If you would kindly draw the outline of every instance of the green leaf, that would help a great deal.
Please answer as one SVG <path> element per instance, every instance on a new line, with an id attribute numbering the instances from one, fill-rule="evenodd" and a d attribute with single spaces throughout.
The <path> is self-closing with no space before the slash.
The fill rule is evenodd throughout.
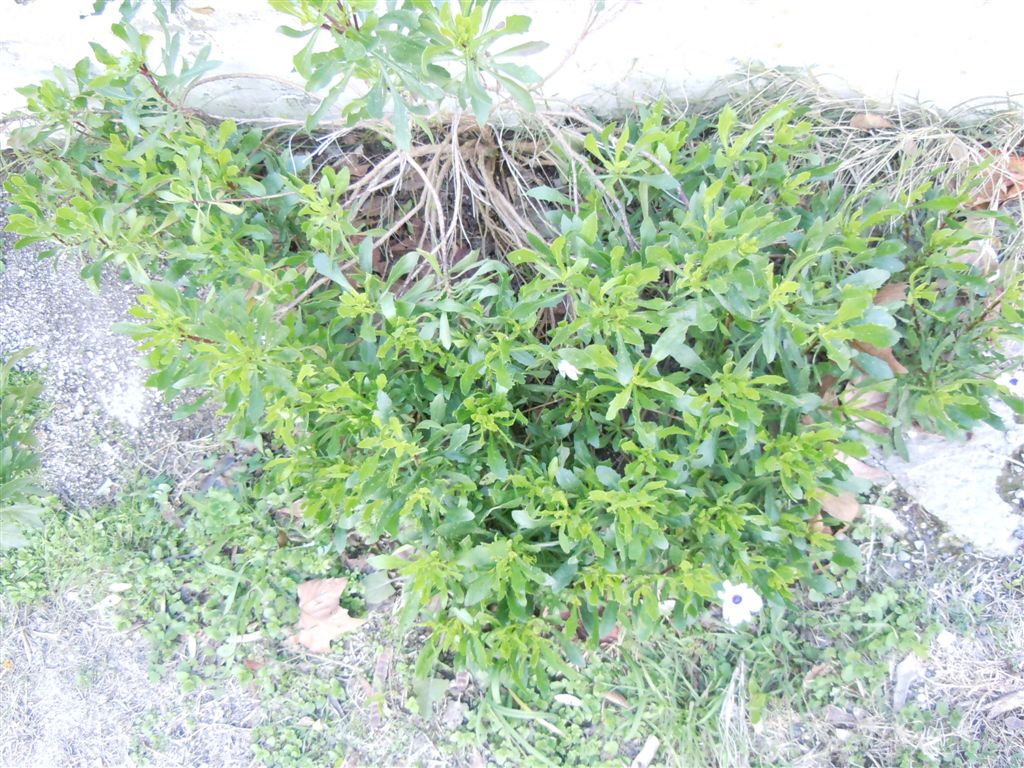
<path id="1" fill-rule="evenodd" d="M 617 394 L 610 403 L 605 415 L 605 420 L 612 420 L 628 403 L 632 393 L 632 386 L 631 384 Z"/>
<path id="2" fill-rule="evenodd" d="M 391 91 L 393 106 L 393 111 L 392 118 L 395 135 L 396 144 L 398 148 L 407 151 L 411 150 L 411 133 L 408 110 L 404 102 L 401 98 L 395 91 Z"/>
<path id="3" fill-rule="evenodd" d="M 527 191 L 528 196 L 547 202 L 568 206 L 573 203 L 565 194 L 558 190 L 548 186 L 538 186 Z"/>
<path id="4" fill-rule="evenodd" d="M 326 253 L 318 252 L 313 256 L 313 268 L 320 274 L 330 279 L 348 291 L 355 291 L 338 266 Z"/>
<path id="5" fill-rule="evenodd" d="M 481 602 L 490 595 L 495 584 L 494 572 L 488 571 L 475 577 L 467 586 L 464 604 L 467 606 L 475 605 Z"/>
<path id="6" fill-rule="evenodd" d="M 450 349 L 452 345 L 452 340 L 447 313 L 441 313 L 439 321 L 439 339 L 442 345 L 446 349 Z"/>
<path id="7" fill-rule="evenodd" d="M 856 325 L 852 325 L 848 328 L 853 334 L 856 340 L 876 347 L 883 348 L 891 347 L 899 341 L 901 335 L 895 330 L 886 326 L 870 323 Z"/>

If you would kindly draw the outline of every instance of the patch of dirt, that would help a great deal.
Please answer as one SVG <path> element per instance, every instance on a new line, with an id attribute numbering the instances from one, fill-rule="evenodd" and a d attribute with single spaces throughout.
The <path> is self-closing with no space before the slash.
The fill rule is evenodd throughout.
<path id="1" fill-rule="evenodd" d="M 137 632 L 120 632 L 110 625 L 101 609 L 90 609 L 81 598 L 72 593 L 32 608 L 14 608 L 0 601 L 0 766 L 44 768 L 147 765 L 170 768 L 190 766 L 252 766 L 250 732 L 260 716 L 256 701 L 245 690 L 226 682 L 219 690 L 201 690 L 185 693 L 172 677 L 156 684 L 150 679 L 148 642 Z"/>

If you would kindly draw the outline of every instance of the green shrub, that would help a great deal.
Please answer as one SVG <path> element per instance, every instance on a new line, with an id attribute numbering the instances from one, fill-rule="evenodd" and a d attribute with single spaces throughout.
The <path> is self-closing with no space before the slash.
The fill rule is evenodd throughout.
<path id="1" fill-rule="evenodd" d="M 145 66 L 147 41 L 120 27 L 132 50 L 119 57 L 97 48 L 100 71 L 86 60 L 59 79 L 25 90 L 33 123 L 17 137 L 27 170 L 6 185 L 18 208 L 9 226 L 30 242 L 50 239 L 91 252 L 90 278 L 106 263 L 122 266 L 144 289 L 130 331 L 149 352 L 153 384 L 172 395 L 197 386 L 218 399 L 234 433 L 264 440 L 266 460 L 260 484 L 334 529 L 335 542 L 354 534 L 381 553 L 371 562 L 403 578 L 402 622 L 424 621 L 431 628 L 419 673 L 441 659 L 467 666 L 494 686 L 539 684 L 583 661 L 581 637 L 592 647 L 615 628 L 646 638 L 670 622 L 680 628 L 701 618 L 725 578 L 745 582 L 777 605 L 799 579 L 821 594 L 834 589 L 824 564 L 855 565 L 858 549 L 821 525 L 823 499 L 858 486 L 844 463 L 876 443 L 899 450 L 901 427 L 912 421 L 951 434 L 981 421 L 997 424 L 988 397 L 1022 405 L 985 376 L 998 357 L 988 341 L 1020 326 L 1020 275 L 986 275 L 960 258 L 975 235 L 960 208 L 964 198 L 924 185 L 901 200 L 849 196 L 814 151 L 812 124 L 784 105 L 743 127 L 726 107 L 715 124 L 653 108 L 631 119 L 581 133 L 541 117 L 524 140 L 546 145 L 557 166 L 531 169 L 546 219 L 523 224 L 523 247 L 505 251 L 483 233 L 466 232 L 464 249 L 395 248 L 385 223 L 366 216 L 367 183 L 351 162 L 311 162 L 302 139 L 209 119 L 178 104 L 203 67 Z M 392 147 L 393 130 L 358 125 L 360 146 L 406 171 L 443 144 L 423 129 L 410 134 L 411 154 Z M 484 125 L 453 151 L 493 156 L 518 137 Z M 419 196 L 438 195 L 423 217 L 442 217 L 441 196 L 424 180 Z M 461 208 L 464 191 L 452 181 L 440 192 Z"/>
<path id="2" fill-rule="evenodd" d="M 32 350 L 23 350 L 0 362 L 0 549 L 25 545 L 26 533 L 41 526 L 40 517 L 45 508 L 37 499 L 44 491 L 36 484 L 39 459 L 34 449 L 36 443 L 33 430 L 38 410 L 38 399 L 42 390 L 42 382 L 33 375 L 20 372 L 14 365 Z"/>

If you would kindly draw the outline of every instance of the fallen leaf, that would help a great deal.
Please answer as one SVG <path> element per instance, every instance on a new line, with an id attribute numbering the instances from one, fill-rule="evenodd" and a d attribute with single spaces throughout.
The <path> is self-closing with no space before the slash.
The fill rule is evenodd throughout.
<path id="1" fill-rule="evenodd" d="M 858 722 L 856 717 L 848 712 L 832 704 L 825 706 L 824 715 L 826 721 L 833 725 L 845 728 L 856 728 Z"/>
<path id="2" fill-rule="evenodd" d="M 808 672 L 803 679 L 803 685 L 806 687 L 808 683 L 819 677 L 828 674 L 831 670 L 831 664 L 827 662 L 823 662 L 814 665 Z"/>
<path id="3" fill-rule="evenodd" d="M 992 717 L 998 717 L 1015 709 L 1024 708 L 1024 689 L 1001 696 L 989 705 L 989 715 Z"/>
<path id="4" fill-rule="evenodd" d="M 836 458 L 840 459 L 850 470 L 854 477 L 861 479 L 868 480 L 876 485 L 887 483 L 891 480 L 891 475 L 883 469 L 872 466 L 854 457 L 849 456 L 841 452 L 837 452 Z"/>
<path id="5" fill-rule="evenodd" d="M 209 6 L 204 6 L 200 7 L 188 7 L 192 12 L 203 15 L 208 15 L 214 13 L 215 9 Z"/>
<path id="6" fill-rule="evenodd" d="M 290 519 L 300 526 L 304 521 L 303 505 L 306 499 L 300 498 L 288 505 L 277 510 L 275 514 L 283 519 Z"/>
<path id="7" fill-rule="evenodd" d="M 893 702 L 894 709 L 901 709 L 905 704 L 911 687 L 917 680 L 922 679 L 924 670 L 920 661 L 915 654 L 910 653 L 896 666 L 893 677 L 894 681 Z"/>
<path id="8" fill-rule="evenodd" d="M 119 593 L 124 592 L 131 589 L 131 584 L 122 582 L 117 582 L 109 585 L 109 591 L 113 593 Z"/>
<path id="9" fill-rule="evenodd" d="M 120 603 L 122 599 L 119 594 L 114 593 L 107 595 L 107 596 L 93 606 L 90 610 L 102 610 L 111 607 Z"/>
<path id="10" fill-rule="evenodd" d="M 647 738 L 642 748 L 630 764 L 630 768 L 647 768 L 653 760 L 660 746 L 660 740 L 655 736 L 652 735 Z"/>
<path id="11" fill-rule="evenodd" d="M 873 300 L 875 304 L 882 305 L 900 301 L 905 301 L 907 297 L 908 282 L 897 282 L 895 283 L 887 283 L 879 288 Z"/>
<path id="12" fill-rule="evenodd" d="M 864 131 L 893 128 L 893 123 L 885 117 L 876 113 L 865 112 L 854 115 L 850 120 L 850 125 L 854 128 Z"/>
<path id="13" fill-rule="evenodd" d="M 332 640 L 361 626 L 367 620 L 351 617 L 346 609 L 339 605 L 339 599 L 347 585 L 348 578 L 313 579 L 299 585 L 298 592 L 300 612 L 299 631 L 289 639 L 317 653 L 326 653 L 330 651 L 330 645 Z"/>
<path id="14" fill-rule="evenodd" d="M 876 390 L 863 390 L 852 384 L 846 387 L 839 399 L 844 407 L 870 411 L 883 411 L 887 403 L 887 393 Z M 880 424 L 867 418 L 854 417 L 853 422 L 855 426 L 864 431 L 875 434 L 882 435 L 888 434 L 888 429 Z M 894 360 L 897 366 L 902 367 L 898 362 Z"/>
<path id="15" fill-rule="evenodd" d="M 908 369 L 899 362 L 895 357 L 891 348 L 881 348 L 859 341 L 850 342 L 854 348 L 860 351 L 873 356 L 881 360 L 886 363 L 895 375 L 902 375 L 907 373 Z"/>
<path id="16" fill-rule="evenodd" d="M 818 499 L 822 509 L 832 517 L 844 522 L 849 523 L 856 519 L 859 512 L 860 505 L 853 493 L 847 491 L 837 495 L 826 493 L 821 493 Z"/>
<path id="17" fill-rule="evenodd" d="M 378 657 L 374 665 L 373 682 L 373 688 L 377 691 L 382 691 L 389 676 L 393 657 L 393 649 L 389 648 L 385 648 Z"/>
<path id="18" fill-rule="evenodd" d="M 973 208 L 997 208 L 1007 199 L 1024 196 L 1024 156 L 1000 152 L 986 152 L 995 159 L 986 170 L 985 179 L 968 205 Z"/>
<path id="19" fill-rule="evenodd" d="M 619 707 L 624 708 L 628 707 L 628 703 L 623 695 L 615 691 L 609 691 L 602 694 L 602 698 L 611 703 Z"/>

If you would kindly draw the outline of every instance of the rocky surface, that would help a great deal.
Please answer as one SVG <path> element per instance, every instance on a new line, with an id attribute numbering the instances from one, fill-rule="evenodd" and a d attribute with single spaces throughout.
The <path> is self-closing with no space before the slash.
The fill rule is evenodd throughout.
<path id="1" fill-rule="evenodd" d="M 909 462 L 893 456 L 885 460 L 884 465 L 899 485 L 926 510 L 945 524 L 953 535 L 970 544 L 981 554 L 992 556 L 1012 555 L 1024 542 L 1024 516 L 1000 495 L 1000 480 L 1014 451 L 1024 443 L 1024 425 L 1015 422 L 1009 409 L 1003 406 L 998 411 L 1009 428 L 1004 433 L 985 425 L 978 426 L 963 442 L 950 441 L 932 434 L 911 432 L 907 440 Z"/>

